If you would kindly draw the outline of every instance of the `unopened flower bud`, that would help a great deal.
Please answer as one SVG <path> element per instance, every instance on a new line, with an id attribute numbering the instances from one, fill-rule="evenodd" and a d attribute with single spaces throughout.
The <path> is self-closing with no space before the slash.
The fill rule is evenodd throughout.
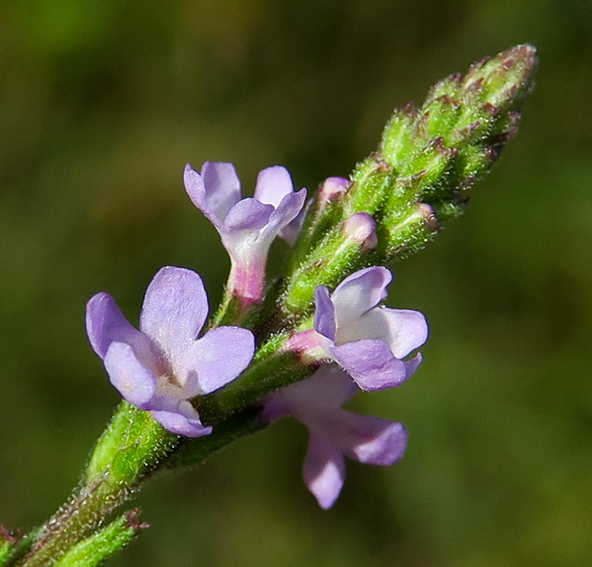
<path id="1" fill-rule="evenodd" d="M 318 198 L 321 202 L 333 201 L 344 195 L 351 186 L 351 182 L 349 180 L 342 177 L 328 177 L 319 189 Z"/>
<path id="2" fill-rule="evenodd" d="M 343 234 L 348 238 L 360 243 L 365 251 L 371 250 L 376 248 L 378 242 L 376 232 L 376 223 L 371 215 L 364 213 L 355 213 L 348 218 L 343 224 Z"/>
<path id="3" fill-rule="evenodd" d="M 418 206 L 418 211 L 421 216 L 427 221 L 426 228 L 431 231 L 436 231 L 440 229 L 440 225 L 439 224 L 433 207 L 426 203 L 420 203 Z"/>

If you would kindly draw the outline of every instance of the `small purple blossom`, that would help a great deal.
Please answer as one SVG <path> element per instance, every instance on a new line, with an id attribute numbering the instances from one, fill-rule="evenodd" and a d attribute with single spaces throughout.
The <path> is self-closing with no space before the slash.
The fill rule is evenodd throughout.
<path id="1" fill-rule="evenodd" d="M 204 162 L 200 175 L 187 164 L 184 175 L 184 181 L 187 192 L 193 203 L 212 223 L 219 233 L 232 262 L 229 286 L 231 292 L 242 299 L 244 309 L 262 300 L 264 289 L 266 264 L 269 247 L 276 236 L 280 236 L 294 242 L 298 226 L 290 224 L 297 219 L 306 198 L 306 189 L 295 192 L 289 172 L 279 165 L 262 170 L 258 176 L 254 197 L 242 198 L 240 182 L 233 164 L 218 162 Z"/>
<path id="2" fill-rule="evenodd" d="M 419 311 L 392 309 L 379 305 L 387 296 L 387 287 L 393 278 L 389 269 L 374 266 L 355 272 L 340 283 L 332 293 L 324 286 L 319 286 L 315 291 L 315 303 L 314 330 L 305 331 L 295 334 L 288 340 L 287 347 L 300 352 L 306 362 L 310 363 L 328 359 L 336 362 L 347 371 L 362 390 L 376 390 L 397 386 L 414 373 L 421 361 L 420 353 L 409 361 L 401 360 L 425 342 L 428 335 L 428 327 L 424 316 Z"/>
<path id="3" fill-rule="evenodd" d="M 346 373 L 333 364 L 325 364 L 311 377 L 272 394 L 266 399 L 262 417 L 265 421 L 271 422 L 282 417 L 291 416 L 307 426 L 310 436 L 307 454 L 303 466 L 304 481 L 322 508 L 328 509 L 335 503 L 343 486 L 345 477 L 345 456 L 363 463 L 386 466 L 396 463 L 403 455 L 407 440 L 407 431 L 402 424 L 378 418 L 356 414 L 342 409 L 342 405 L 351 399 L 358 389 Z"/>
<path id="4" fill-rule="evenodd" d="M 254 337 L 250 331 L 236 327 L 219 327 L 209 331 L 202 338 L 196 339 L 205 322 L 208 312 L 208 300 L 201 278 L 191 270 L 168 266 L 158 272 L 148 287 L 141 312 L 139 330 L 135 329 L 127 320 L 111 296 L 106 293 L 96 294 L 87 304 L 86 319 L 87 331 L 92 347 L 103 361 L 111 382 L 129 403 L 143 410 L 149 410 L 155 419 L 171 432 L 191 437 L 198 437 L 210 434 L 213 428 L 202 425 L 198 414 L 189 401 L 193 397 L 212 392 L 236 378 L 250 363 L 254 350 Z"/>

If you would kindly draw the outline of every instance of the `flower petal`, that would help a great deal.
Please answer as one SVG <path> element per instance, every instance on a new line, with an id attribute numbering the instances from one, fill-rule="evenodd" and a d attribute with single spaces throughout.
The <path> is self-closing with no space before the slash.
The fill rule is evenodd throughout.
<path id="1" fill-rule="evenodd" d="M 422 361 L 422 353 L 417 353 L 415 357 L 412 359 L 404 362 L 406 368 L 407 376 L 408 378 L 412 376 L 415 372 L 419 366 Z"/>
<path id="2" fill-rule="evenodd" d="M 424 344 L 428 336 L 428 326 L 424 315 L 418 311 L 393 309 L 381 307 L 377 307 L 365 313 L 357 320 L 356 325 L 350 325 L 346 327 L 340 327 L 338 334 L 338 343 L 352 342 L 363 339 L 377 339 L 387 344 L 396 358 L 404 358 L 412 351 Z"/>
<path id="3" fill-rule="evenodd" d="M 285 196 L 293 193 L 293 183 L 290 174 L 287 169 L 281 166 L 273 166 L 260 171 L 257 178 L 256 188 L 254 194 L 254 198 L 260 202 L 266 204 L 273 205 L 274 209 L 278 207 Z"/>
<path id="4" fill-rule="evenodd" d="M 332 341 L 335 340 L 336 332 L 335 307 L 331 300 L 328 288 L 324 286 L 318 286 L 315 290 L 315 302 L 314 327 L 316 331 Z"/>
<path id="5" fill-rule="evenodd" d="M 208 303 L 206 293 L 201 279 L 197 273 L 187 269 L 168 266 L 161 269 L 156 275 L 147 289 L 140 317 L 140 329 L 157 344 L 168 356 L 171 361 L 179 358 L 186 349 L 190 348 L 202 327 L 208 314 Z"/>
<path id="6" fill-rule="evenodd" d="M 209 204 L 203 179 L 201 175 L 192 169 L 191 165 L 187 163 L 184 173 L 184 183 L 186 191 L 192 202 L 210 221 L 220 233 L 225 214 L 220 218 L 214 208 Z"/>
<path id="7" fill-rule="evenodd" d="M 324 420 L 324 416 L 339 408 L 343 404 L 351 399 L 358 389 L 351 377 L 335 364 L 323 364 L 312 376 L 283 388 L 273 393 L 266 398 L 262 419 L 269 422 L 290 415 L 308 426 L 314 429 L 317 423 Z"/>
<path id="8" fill-rule="evenodd" d="M 316 498 L 321 508 L 328 509 L 335 503 L 343 486 L 345 477 L 345 465 L 343 455 L 337 450 L 324 438 L 311 432 L 307 453 L 303 466 L 303 475 L 305 483 Z"/>
<path id="9" fill-rule="evenodd" d="M 233 165 L 229 163 L 213 162 L 205 162 L 202 167 L 201 175 L 194 171 L 189 164 L 185 167 L 184 180 L 185 188 L 194 205 L 213 223 L 220 233 L 223 229 L 223 222 L 229 211 L 241 198 L 240 182 Z"/>
<path id="10" fill-rule="evenodd" d="M 280 230 L 279 237 L 285 240 L 291 248 L 295 245 L 302 230 L 307 213 L 312 204 L 312 200 L 309 200 L 294 219 Z"/>
<path id="11" fill-rule="evenodd" d="M 235 379 L 249 364 L 254 354 L 254 336 L 252 332 L 244 328 L 226 326 L 216 328 L 208 332 L 200 339 L 195 342 L 191 350 L 187 352 L 183 362 L 188 375 L 184 388 L 184 397 L 189 398 L 202 394 L 206 394 L 218 389 Z"/>
<path id="12" fill-rule="evenodd" d="M 383 389 L 398 386 L 409 377 L 407 367 L 404 362 L 396 358 L 384 342 L 377 340 L 362 340 L 333 347 L 332 351 L 334 358 L 350 375 L 362 390 L 370 391 Z"/>
<path id="13" fill-rule="evenodd" d="M 274 210 L 273 205 L 264 204 L 253 198 L 244 198 L 231 208 L 224 222 L 224 229 L 225 233 L 233 233 L 241 231 L 258 231 L 262 229 L 267 225 Z"/>
<path id="14" fill-rule="evenodd" d="M 178 435 L 183 435 L 189 437 L 199 437 L 209 435 L 212 431 L 212 427 L 203 425 L 200 420 L 198 414 L 188 401 L 181 401 L 175 411 L 169 411 L 157 410 L 151 411 L 152 416 L 167 430 Z"/>
<path id="15" fill-rule="evenodd" d="M 331 432 L 326 434 L 331 443 L 340 449 L 345 455 L 362 463 L 386 466 L 392 465 L 402 457 L 407 443 L 408 434 L 406 428 L 400 423 L 369 416 L 361 415 L 343 410 L 340 414 L 340 421 L 339 426 L 334 428 Z"/>
<path id="16" fill-rule="evenodd" d="M 90 299 L 86 307 L 86 324 L 87 332 L 91 345 L 100 358 L 104 359 L 110 344 L 115 341 L 128 344 L 133 347 L 139 357 L 145 362 L 149 355 L 151 349 L 149 340 L 129 323 L 113 299 L 109 294 L 103 292 L 97 294 Z"/>
<path id="17" fill-rule="evenodd" d="M 273 239 L 298 216 L 304 205 L 306 199 L 307 191 L 303 188 L 297 192 L 288 194 L 284 196 L 277 208 L 271 214 L 268 225 L 264 230 L 266 237 Z"/>
<path id="18" fill-rule="evenodd" d="M 335 308 L 338 331 L 338 342 L 339 340 L 339 329 L 350 324 L 356 324 L 359 317 L 366 312 L 379 304 L 387 295 L 386 288 L 392 279 L 392 274 L 388 269 L 378 266 L 372 266 L 358 271 L 343 280 L 335 289 L 331 296 Z"/>
<path id="19" fill-rule="evenodd" d="M 129 403 L 141 409 L 150 409 L 150 403 L 155 393 L 157 380 L 153 373 L 142 364 L 135 355 L 133 349 L 127 344 L 112 341 L 104 358 L 105 367 L 113 385 Z"/>

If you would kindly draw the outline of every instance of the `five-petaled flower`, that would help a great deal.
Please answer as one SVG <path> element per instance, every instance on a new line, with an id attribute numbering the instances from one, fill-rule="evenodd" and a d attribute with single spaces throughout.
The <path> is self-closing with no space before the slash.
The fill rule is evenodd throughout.
<path id="1" fill-rule="evenodd" d="M 202 424 L 198 414 L 189 401 L 193 397 L 214 391 L 236 378 L 250 363 L 254 350 L 254 337 L 250 331 L 236 327 L 219 327 L 209 331 L 203 337 L 196 339 L 208 315 L 208 300 L 201 278 L 190 270 L 168 266 L 158 272 L 147 289 L 140 317 L 140 330 L 136 330 L 126 319 L 111 296 L 100 292 L 88 302 L 86 319 L 88 335 L 93 348 L 103 361 L 112 383 L 129 403 L 141 409 L 151 411 L 154 418 L 168 430 L 179 435 L 198 437 L 209 434 L 213 429 Z"/>
<path id="2" fill-rule="evenodd" d="M 291 242 L 295 240 L 295 229 L 291 224 L 298 217 L 306 198 L 306 189 L 294 192 L 290 174 L 284 167 L 276 166 L 262 170 L 258 176 L 254 197 L 242 198 L 240 182 L 233 164 L 220 162 L 204 162 L 200 175 L 187 164 L 184 175 L 184 181 L 187 192 L 193 203 L 212 223 L 219 233 L 223 243 L 231 258 L 231 271 L 228 283 L 229 292 L 240 299 L 244 310 L 261 301 L 264 291 L 266 262 L 270 245 L 277 235 Z"/>
<path id="3" fill-rule="evenodd" d="M 387 287 L 393 278 L 391 272 L 384 267 L 374 266 L 357 271 L 342 281 L 331 294 L 326 286 L 318 286 L 315 291 L 315 306 L 314 329 L 296 333 L 287 341 L 286 348 L 300 352 L 304 362 L 312 364 L 328 360 L 336 362 L 347 371 L 362 390 L 376 390 L 397 386 L 413 374 L 421 361 L 420 353 L 408 361 L 401 360 L 425 342 L 428 335 L 428 327 L 424 315 L 417 311 L 386 308 L 378 304 L 387 297 Z"/>
<path id="4" fill-rule="evenodd" d="M 334 504 L 344 484 L 345 472 L 344 455 L 363 463 L 386 466 L 396 463 L 403 455 L 407 440 L 407 431 L 402 424 L 378 418 L 353 413 L 340 408 L 343 404 L 350 400 L 358 389 L 349 376 L 334 364 L 324 364 L 313 376 L 275 392 L 265 399 L 262 417 L 267 423 L 289 415 L 307 426 L 310 436 L 307 453 L 303 466 L 303 476 L 306 484 L 322 508 L 327 509 Z"/>

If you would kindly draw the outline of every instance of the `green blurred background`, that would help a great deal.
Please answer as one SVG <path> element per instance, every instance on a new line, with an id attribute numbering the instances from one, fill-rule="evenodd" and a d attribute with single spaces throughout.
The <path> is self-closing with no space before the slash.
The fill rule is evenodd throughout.
<path id="1" fill-rule="evenodd" d="M 355 409 L 404 422 L 412 433 L 406 457 L 399 465 L 385 469 L 348 463 L 346 486 L 336 506 L 327 513 L 319 509 L 299 478 L 307 432 L 289 420 L 225 450 L 201 467 L 152 482 L 136 501 L 153 527 L 110 564 L 114 566 L 340 566 L 487 567 L 592 565 L 592 264 L 592 78 L 592 3 L 588 0 L 352 0 L 236 0 L 155 2 L 135 0 L 2 0 L 0 16 L 0 521 L 13 528 L 37 526 L 67 497 L 94 442 L 119 399 L 87 343 L 83 321 L 85 301 L 99 290 L 109 291 L 135 322 L 145 287 L 162 264 L 184 265 L 202 273 L 213 303 L 218 301 L 229 263 L 215 233 L 185 195 L 181 178 L 186 161 L 198 168 L 205 159 L 235 162 L 247 192 L 252 191 L 257 171 L 274 163 L 288 166 L 297 186 L 315 187 L 325 176 L 344 175 L 374 148 L 390 111 L 411 99 L 421 102 L 431 84 L 451 72 L 465 71 L 471 62 L 525 41 L 539 47 L 538 87 L 525 107 L 521 130 L 489 177 L 475 188 L 467 215 L 449 225 L 427 251 L 397 266 L 389 304 L 423 310 L 431 323 L 431 336 L 420 371 L 399 390 L 357 397 Z M 277 245 L 270 268 L 279 273 L 284 247 Z"/>

